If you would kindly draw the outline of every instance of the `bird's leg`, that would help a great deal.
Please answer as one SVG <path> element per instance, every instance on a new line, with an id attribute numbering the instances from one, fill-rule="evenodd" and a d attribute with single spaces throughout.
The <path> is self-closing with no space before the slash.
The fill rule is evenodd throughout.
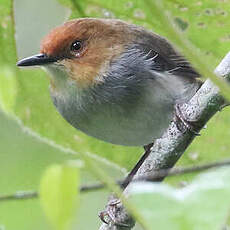
<path id="1" fill-rule="evenodd" d="M 121 211 L 121 208 L 124 208 L 119 200 L 115 198 L 114 200 L 110 200 L 110 201 L 106 208 L 106 211 L 101 212 L 99 215 L 100 219 L 105 223 L 109 225 L 110 224 L 112 223 L 114 225 L 126 228 L 130 228 L 132 226 L 127 224 L 126 224 L 124 220 L 122 221 L 120 217 L 119 216 L 119 211 Z"/>
<path id="2" fill-rule="evenodd" d="M 123 222 L 113 214 L 118 212 L 116 211 L 119 210 L 120 207 L 123 207 L 120 200 L 118 198 L 114 197 L 110 200 L 106 208 L 106 211 L 100 212 L 99 216 L 102 221 L 107 224 L 112 223 L 115 225 L 123 227 L 131 227 L 129 226 L 133 224 L 131 222 L 130 225 L 129 225 L 122 223 Z M 150 144 L 145 146 L 144 145 L 145 152 L 137 163 L 131 171 L 127 176 L 121 185 L 121 189 L 124 190 L 132 180 L 138 170 L 142 164 L 151 152 L 151 148 L 153 145 L 153 143 Z"/>
<path id="3" fill-rule="evenodd" d="M 121 188 L 124 190 L 128 185 L 131 181 L 138 170 L 142 164 L 148 156 L 151 151 L 151 146 L 152 148 L 153 144 L 152 142 L 151 144 L 149 144 L 145 146 L 144 147 L 145 152 L 137 163 L 127 176 L 121 185 Z"/>
<path id="4" fill-rule="evenodd" d="M 184 129 L 180 126 L 182 125 L 178 123 L 181 122 L 184 126 L 186 128 L 195 135 L 198 136 L 200 136 L 199 132 L 196 130 L 199 130 L 199 127 L 196 122 L 198 121 L 194 120 L 188 120 L 184 114 L 183 113 L 180 107 L 180 104 L 176 104 L 175 107 L 175 117 L 176 119 L 174 120 L 176 124 L 178 129 L 182 132 L 184 132 Z"/>
<path id="5" fill-rule="evenodd" d="M 119 199 L 118 199 L 113 195 L 110 199 L 110 200 L 107 206 L 106 205 L 106 210 L 100 213 L 99 216 L 102 221 L 110 226 L 116 225 L 114 226 L 119 226 L 119 229 L 130 229 L 134 227 L 135 223 L 133 218 L 130 218 L 130 216 L 123 205 L 122 204 Z"/>

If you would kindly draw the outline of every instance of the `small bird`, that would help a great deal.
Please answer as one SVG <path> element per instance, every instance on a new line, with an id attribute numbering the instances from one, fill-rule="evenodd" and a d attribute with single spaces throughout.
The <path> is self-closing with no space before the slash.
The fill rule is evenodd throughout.
<path id="1" fill-rule="evenodd" d="M 187 60 L 176 51 L 166 39 L 139 26 L 134 25 L 114 19 L 83 18 L 69 21 L 51 31 L 42 41 L 40 54 L 18 61 L 17 66 L 41 66 L 50 73 L 50 91 L 53 102 L 59 112 L 71 125 L 89 135 L 114 144 L 132 146 L 145 146 L 146 152 L 120 186 L 124 189 L 129 183 L 149 153 L 151 144 L 155 139 L 161 137 L 171 122 L 176 105 L 186 102 L 194 95 L 201 85 L 200 76 L 191 66 Z M 107 223 L 104 217 L 110 214 L 102 212 L 100 215 L 102 220 Z M 181 121 L 186 125 L 186 120 Z"/>
<path id="2" fill-rule="evenodd" d="M 175 105 L 188 101 L 200 87 L 201 83 L 197 79 L 200 75 L 194 70 L 186 59 L 178 53 L 166 39 L 141 27 L 115 19 L 82 18 L 69 21 L 54 29 L 42 40 L 40 54 L 23 59 L 16 64 L 20 66 L 41 66 L 50 73 L 50 93 L 54 104 L 61 115 L 74 127 L 89 135 L 114 144 L 132 146 L 146 146 L 155 139 L 160 137 L 172 121 Z"/>

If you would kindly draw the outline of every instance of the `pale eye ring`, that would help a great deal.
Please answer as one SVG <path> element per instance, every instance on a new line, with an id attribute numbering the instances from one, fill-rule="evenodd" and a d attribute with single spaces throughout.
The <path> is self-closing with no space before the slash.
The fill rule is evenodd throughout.
<path id="1" fill-rule="evenodd" d="M 71 45 L 71 51 L 75 51 L 75 52 L 80 50 L 82 47 L 82 42 L 78 40 L 74 41 Z"/>

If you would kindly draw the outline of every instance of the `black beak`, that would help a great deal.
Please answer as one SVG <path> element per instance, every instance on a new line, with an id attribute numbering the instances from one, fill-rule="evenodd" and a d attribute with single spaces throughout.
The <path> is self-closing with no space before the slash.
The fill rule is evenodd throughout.
<path id="1" fill-rule="evenodd" d="M 43 54 L 38 54 L 30 57 L 28 57 L 23 59 L 17 62 L 17 66 L 35 66 L 44 65 L 55 62 L 58 60 L 52 57 L 48 57 L 47 55 Z"/>

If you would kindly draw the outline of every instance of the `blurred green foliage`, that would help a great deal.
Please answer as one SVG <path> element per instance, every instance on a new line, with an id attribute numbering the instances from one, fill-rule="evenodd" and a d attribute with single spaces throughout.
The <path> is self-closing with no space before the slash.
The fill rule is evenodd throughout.
<path id="1" fill-rule="evenodd" d="M 48 142 L 57 144 L 76 153 L 94 155 L 108 160 L 128 169 L 132 168 L 142 152 L 141 148 L 117 146 L 103 142 L 87 136 L 71 127 L 57 112 L 51 102 L 48 91 L 48 83 L 46 74 L 39 70 L 19 70 L 15 65 L 17 59 L 14 32 L 18 30 L 17 21 L 15 28 L 13 1 L 7 0 L 1 0 L 0 11 L 0 104 L 4 112 L 20 120 L 24 126 L 28 127 Z M 174 32 L 181 34 L 185 42 L 190 42 L 190 49 L 197 59 L 201 59 L 208 63 L 209 71 L 213 70 L 222 57 L 228 52 L 230 39 L 230 35 L 228 30 L 230 22 L 230 3 L 226 1 L 212 0 L 196 1 L 168 0 L 164 1 L 165 11 L 171 13 L 169 18 L 155 6 L 160 1 L 150 0 L 121 0 L 117 1 L 107 0 L 59 0 L 59 2 L 72 10 L 71 18 L 88 16 L 93 17 L 102 17 L 117 18 L 141 25 L 162 35 L 173 41 L 178 42 Z M 3 137 L 7 136 L 5 143 L 0 141 L 1 148 L 0 153 L 0 171 L 3 179 L 0 183 L 1 191 L 5 193 L 17 189 L 23 184 L 23 189 L 36 188 L 42 171 L 48 163 L 69 159 L 70 155 L 57 156 L 62 150 L 56 150 L 45 143 L 41 144 L 34 140 L 30 140 L 27 146 L 22 138 L 30 138 L 20 130 L 13 121 L 7 120 L 6 124 L 11 128 L 4 127 L 5 118 L 0 118 L 2 123 L 0 133 Z M 180 160 L 179 164 L 186 165 L 217 160 L 227 157 L 230 146 L 229 137 L 230 113 L 229 109 L 225 109 L 222 113 L 215 116 L 208 124 L 208 128 L 202 131 L 202 136 L 197 138 Z M 21 210 L 26 209 L 28 215 L 30 207 L 33 211 L 33 222 L 38 222 L 44 230 L 48 226 L 40 220 L 41 216 L 37 201 L 26 201 L 24 206 L 14 202 L 7 207 L 6 202 L 0 209 L 0 227 L 3 219 L 7 224 L 7 229 L 15 229 L 15 225 L 10 220 Z M 103 169 L 109 174 L 121 175 L 120 170 L 116 170 L 108 164 L 98 161 Z M 182 180 L 189 180 L 193 177 L 187 176 L 171 178 L 166 180 L 176 184 Z M 19 187 L 11 181 L 17 173 L 14 168 L 20 169 L 21 177 L 17 177 Z M 29 160 L 33 166 L 27 172 L 22 166 L 18 166 L 18 162 L 23 165 Z M 89 229 L 88 223 L 77 222 L 76 226 L 85 228 Z M 24 229 L 32 226 L 32 221 L 27 223 L 23 223 L 20 228 Z M 165 22 L 174 24 L 173 29 L 166 30 Z M 98 196 L 95 194 L 87 198 L 86 203 Z M 106 199 L 100 193 L 98 201 Z M 188 56 L 189 52 L 184 53 L 195 62 L 194 57 Z M 36 32 L 36 28 L 31 28 L 31 34 Z M 15 131 L 20 136 L 12 135 Z M 93 180 L 86 176 L 86 181 Z M 92 224 L 96 221 L 94 215 Z M 181 52 L 185 51 L 181 45 Z M 40 153 L 47 152 L 46 156 Z M 42 10 L 46 5 L 41 5 Z M 12 148 L 15 144 L 18 148 Z M 9 210 L 15 210 L 15 214 Z M 37 148 L 41 145 L 43 149 Z M 27 183 L 22 181 L 28 179 Z M 6 151 L 9 155 L 4 155 Z M 33 174 L 28 177 L 28 173 Z M 44 23 L 40 22 L 42 27 Z"/>
<path id="2" fill-rule="evenodd" d="M 79 199 L 79 178 L 80 180 L 79 171 L 79 167 L 76 163 L 72 162 L 64 165 L 52 165 L 47 169 L 42 177 L 40 185 L 39 194 L 41 203 L 48 218 L 53 225 L 57 230 L 66 230 L 70 229 L 74 215 L 75 211 L 78 207 Z"/>
<path id="3" fill-rule="evenodd" d="M 0 184 L 0 195 L 7 194 L 11 194 L 18 191 L 38 190 L 40 181 L 45 169 L 51 165 L 56 164 L 62 164 L 67 161 L 78 159 L 78 156 L 67 152 L 64 153 L 60 148 L 53 147 L 36 137 L 32 136 L 17 123 L 13 120 L 0 113 Z M 0 230 L 3 225 L 6 230 L 24 229 L 45 230 L 52 229 L 52 227 L 46 220 L 43 210 L 38 199 L 32 199 L 32 200 L 0 202 Z M 80 199 L 80 205 L 79 209 L 76 213 L 73 227 L 81 229 L 99 227 L 100 222 L 97 215 L 103 208 L 107 200 L 108 191 L 103 190 L 101 191 L 81 194 Z M 109 174 L 112 178 L 120 178 L 124 175 L 120 171 L 112 165 L 110 165 L 105 162 L 94 159 L 95 162 Z M 96 183 L 96 178 L 88 173 L 88 169 L 84 167 L 81 170 L 81 185 Z M 56 191 L 49 190 L 51 193 Z"/>
<path id="4" fill-rule="evenodd" d="M 163 184 L 140 183 L 133 186 L 133 191 L 130 199 L 135 205 L 148 225 L 148 229 L 152 230 L 157 229 L 184 230 L 213 230 L 222 229 L 226 223 L 229 210 L 230 200 L 229 194 L 230 192 L 230 185 L 229 181 L 230 171 L 228 167 L 205 173 L 204 173 L 198 177 L 188 186 L 182 189 L 175 189 Z M 153 207 L 157 207 L 157 211 L 153 211 Z"/>

